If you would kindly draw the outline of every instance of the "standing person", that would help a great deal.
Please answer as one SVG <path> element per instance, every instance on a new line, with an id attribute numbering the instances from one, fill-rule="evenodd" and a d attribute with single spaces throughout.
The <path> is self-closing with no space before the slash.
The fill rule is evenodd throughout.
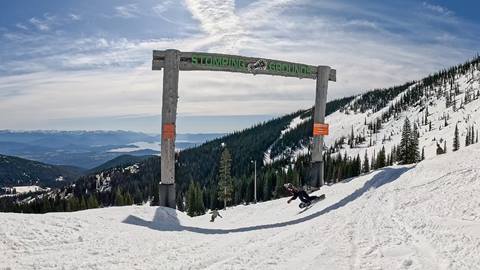
<path id="1" fill-rule="evenodd" d="M 310 196 L 303 190 L 299 188 L 294 187 L 291 183 L 288 183 L 284 184 L 284 186 L 290 193 L 293 196 L 286 202 L 289 203 L 293 200 L 294 200 L 298 197 L 305 205 L 306 206 L 310 205 L 313 200 L 316 200 L 320 198 L 317 196 Z"/>
<path id="2" fill-rule="evenodd" d="M 210 222 L 214 222 L 214 221 L 217 217 L 218 216 L 221 218 L 223 218 L 220 214 L 217 209 L 215 209 L 211 211 L 211 215 L 212 214 Z"/>

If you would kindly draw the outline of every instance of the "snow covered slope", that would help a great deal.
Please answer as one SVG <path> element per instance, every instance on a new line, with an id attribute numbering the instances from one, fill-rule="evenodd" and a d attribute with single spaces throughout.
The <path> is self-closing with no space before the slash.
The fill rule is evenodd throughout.
<path id="1" fill-rule="evenodd" d="M 353 126 L 354 134 L 363 134 L 366 138 L 366 142 L 351 150 L 348 145 L 344 145 L 346 151 L 349 156 L 353 157 L 359 154 L 362 158 L 366 149 L 369 154 L 369 158 L 373 156 L 373 151 L 378 152 L 384 145 L 388 153 L 393 145 L 399 145 L 401 138 L 401 133 L 405 118 L 408 117 L 410 121 L 419 124 L 420 138 L 420 149 L 425 148 L 425 153 L 426 157 L 431 157 L 436 155 L 436 146 L 438 142 L 443 148 L 443 141 L 447 140 L 447 151 L 451 151 L 455 127 L 458 123 L 461 147 L 463 147 L 468 128 L 474 127 L 476 131 L 479 127 L 478 119 L 480 119 L 480 99 L 473 100 L 459 109 L 455 110 L 451 107 L 445 107 L 445 97 L 437 98 L 432 97 L 423 101 L 428 104 L 429 120 L 432 124 L 432 131 L 427 124 L 420 124 L 421 120 L 424 116 L 426 106 L 417 106 L 409 108 L 400 114 L 397 118 L 393 118 L 382 124 L 382 129 L 376 134 L 372 134 L 372 146 L 368 147 L 370 138 L 367 127 L 364 123 L 366 118 L 367 123 L 372 122 L 382 114 L 388 107 L 375 113 L 352 113 L 348 114 L 338 111 L 327 117 L 327 122 L 330 123 L 331 131 L 330 135 L 326 137 L 326 145 L 333 145 L 334 141 L 343 136 L 347 138 L 350 134 Z M 457 100 L 464 100 L 464 93 L 457 95 Z M 467 86 L 462 84 L 459 88 L 463 91 Z M 445 118 L 447 118 L 448 125 L 445 127 Z M 388 137 L 390 140 L 383 140 Z M 477 85 L 476 89 L 480 89 Z"/>
<path id="2" fill-rule="evenodd" d="M 461 148 L 465 145 L 465 138 L 467 134 L 467 130 L 473 128 L 477 132 L 480 128 L 480 65 L 478 58 L 471 65 L 467 65 L 463 68 L 452 69 L 450 77 L 443 75 L 437 77 L 433 76 L 407 84 L 406 90 L 402 91 L 384 104 L 385 95 L 370 95 L 369 108 L 362 112 L 358 108 L 354 110 L 356 104 L 364 95 L 359 95 L 346 106 L 327 116 L 325 122 L 329 124 L 329 135 L 325 137 L 325 147 L 333 147 L 343 136 L 345 140 L 339 152 L 342 156 L 346 153 L 348 157 L 355 158 L 358 154 L 363 161 L 366 151 L 371 162 L 373 156 L 384 147 L 388 155 L 393 146 L 398 146 L 401 140 L 401 136 L 404 120 L 408 117 L 411 123 L 418 126 L 420 134 L 419 147 L 424 149 L 426 158 L 436 156 L 437 144 L 442 147 L 447 146 L 447 152 L 452 150 L 455 126 L 458 124 Z M 308 144 L 300 144 L 300 147 L 293 149 L 288 148 L 282 153 L 273 157 L 268 157 L 268 161 L 274 161 L 282 159 L 296 160 L 299 155 L 304 155 L 308 153 Z M 408 93 L 414 91 L 423 93 L 420 97 L 401 111 L 385 119 L 381 117 L 390 110 L 399 105 L 402 98 Z M 353 130 L 355 137 L 361 135 L 366 141 L 356 145 L 351 149 L 347 142 Z M 382 119 L 382 127 L 376 134 L 368 130 L 368 124 L 375 123 L 377 119 Z M 287 133 L 296 128 L 296 126 L 279 135 L 279 140 Z M 389 89 L 377 90 L 377 93 L 385 92 Z M 371 91 L 364 94 L 369 95 L 376 91 Z M 270 152 L 266 151 L 266 156 L 270 156 Z M 427 113 L 427 122 L 424 121 Z M 379 109 L 374 111 L 373 107 Z"/>
<path id="3" fill-rule="evenodd" d="M 284 155 L 287 153 L 283 153 L 283 155 L 277 156 L 276 157 L 272 159 L 271 156 L 272 147 L 281 139 L 282 139 L 285 134 L 292 131 L 293 130 L 303 123 L 307 122 L 310 118 L 310 117 L 301 118 L 301 115 L 298 116 L 292 119 L 288 126 L 280 132 L 280 135 L 278 139 L 265 151 L 264 156 L 263 163 L 264 165 L 269 164 L 270 164 L 275 161 L 288 157 L 292 153 L 288 153 L 288 155 Z M 294 156 L 293 161 L 300 154 L 300 152 L 296 154 L 294 152 Z M 306 152 L 306 148 L 300 150 L 304 155 Z"/>
<path id="4" fill-rule="evenodd" d="M 297 206 L 298 200 L 289 205 L 286 198 L 253 205 L 236 207 L 220 212 L 224 217 L 211 224 L 207 215 L 193 218 L 171 209 L 143 206 L 116 207 L 69 213 L 53 213 L 38 215 L 0 213 L 0 269 L 374 269 L 478 269 L 480 262 L 480 151 L 480 145 L 473 145 L 456 152 L 430 158 L 416 165 L 388 167 L 335 185 L 322 187 L 327 199 L 302 212 Z"/>

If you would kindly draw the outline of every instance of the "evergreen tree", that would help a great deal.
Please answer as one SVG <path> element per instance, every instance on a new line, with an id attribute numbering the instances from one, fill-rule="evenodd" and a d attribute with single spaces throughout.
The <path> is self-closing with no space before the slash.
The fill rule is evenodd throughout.
<path id="1" fill-rule="evenodd" d="M 186 204 L 187 214 L 190 216 L 194 216 L 196 207 L 195 206 L 195 186 L 193 181 L 191 181 L 187 191 Z"/>
<path id="2" fill-rule="evenodd" d="M 377 169 L 382 168 L 386 166 L 386 161 L 385 148 L 383 145 L 382 148 L 378 153 L 376 161 L 376 167 Z"/>
<path id="3" fill-rule="evenodd" d="M 187 210 L 187 214 L 190 216 L 195 216 L 202 215 L 205 213 L 205 209 L 203 199 L 203 193 L 201 189 L 199 184 L 193 181 L 191 181 L 187 191 L 186 206 Z"/>
<path id="4" fill-rule="evenodd" d="M 90 195 L 87 201 L 87 207 L 90 208 L 98 208 L 99 206 L 99 204 L 96 196 L 95 195 L 91 195 L 91 197 Z"/>
<path id="5" fill-rule="evenodd" d="M 419 143 L 419 133 L 417 124 L 414 124 L 414 129 L 412 133 L 411 144 L 409 151 L 410 149 L 410 151 L 408 163 L 414 163 L 419 161 L 420 160 Z"/>
<path id="6" fill-rule="evenodd" d="M 389 166 L 393 165 L 393 164 L 395 161 L 396 146 L 394 145 L 393 145 L 390 150 L 389 158 L 390 156 Z"/>
<path id="7" fill-rule="evenodd" d="M 124 205 L 132 205 L 133 203 L 133 199 L 130 193 L 127 191 L 126 193 L 125 191 L 124 200 Z"/>
<path id="8" fill-rule="evenodd" d="M 457 151 L 460 147 L 459 136 L 458 127 L 458 123 L 455 128 L 453 144 L 453 151 Z"/>
<path id="9" fill-rule="evenodd" d="M 355 138 L 353 126 L 352 126 L 351 130 L 351 134 L 349 140 L 349 142 L 350 148 L 354 148 L 355 146 Z"/>
<path id="10" fill-rule="evenodd" d="M 355 175 L 353 176 L 357 176 L 361 174 L 362 169 L 360 156 L 358 153 L 357 156 L 355 163 Z"/>
<path id="11" fill-rule="evenodd" d="M 114 196 L 113 205 L 117 206 L 121 206 L 125 205 L 125 201 L 121 191 L 120 188 L 117 188 L 115 191 Z"/>
<path id="12" fill-rule="evenodd" d="M 425 126 L 428 122 L 428 106 L 426 106 L 425 114 L 424 121 Z"/>
<path id="13" fill-rule="evenodd" d="M 469 134 L 470 132 L 469 137 L 469 144 L 474 144 L 475 142 L 475 134 L 474 127 L 472 126 L 469 128 L 468 129 Z"/>
<path id="14" fill-rule="evenodd" d="M 421 159 L 422 161 L 425 160 L 425 151 L 424 153 L 425 147 L 422 147 Z"/>
<path id="15" fill-rule="evenodd" d="M 199 183 L 195 182 L 195 199 L 196 215 L 201 215 L 205 214 L 205 209 L 203 197 L 203 191 L 201 188 Z"/>
<path id="16" fill-rule="evenodd" d="M 268 171 L 266 175 L 265 176 L 265 182 L 263 194 L 263 201 L 267 201 L 271 199 L 272 198 L 273 184 L 273 176 L 271 171 Z"/>
<path id="17" fill-rule="evenodd" d="M 376 159 L 376 152 L 374 148 L 374 152 L 372 156 L 371 163 L 371 169 L 372 171 L 376 169 L 376 164 L 377 166 Z"/>
<path id="18" fill-rule="evenodd" d="M 465 146 L 469 146 L 470 144 L 470 128 L 467 127 L 467 133 L 465 139 Z"/>
<path id="19" fill-rule="evenodd" d="M 231 174 L 231 157 L 230 153 L 227 148 L 224 148 L 221 156 L 219 168 L 218 194 L 218 199 L 224 202 L 224 210 L 227 206 L 227 202 L 232 201 L 233 185 Z"/>
<path id="20" fill-rule="evenodd" d="M 184 196 L 183 192 L 179 192 L 176 196 L 176 202 L 177 210 L 184 212 L 186 209 L 186 208 L 184 204 Z"/>
<path id="21" fill-rule="evenodd" d="M 398 161 L 402 164 L 406 164 L 410 163 L 411 143 L 412 135 L 410 122 L 408 118 L 409 117 L 406 117 L 404 123 L 402 132 L 401 141 L 399 147 L 399 152 Z"/>
<path id="22" fill-rule="evenodd" d="M 367 150 L 365 150 L 365 154 L 364 159 L 362 172 L 364 173 L 368 173 L 370 170 L 369 160 L 368 157 Z"/>

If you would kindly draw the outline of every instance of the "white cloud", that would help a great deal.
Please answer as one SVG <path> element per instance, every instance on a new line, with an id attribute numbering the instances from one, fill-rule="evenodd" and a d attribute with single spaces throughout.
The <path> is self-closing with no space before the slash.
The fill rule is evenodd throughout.
<path id="1" fill-rule="evenodd" d="M 33 17 L 28 21 L 33 25 L 37 28 L 37 29 L 42 31 L 46 31 L 50 30 L 50 27 L 47 21 L 41 20 L 34 17 Z"/>
<path id="2" fill-rule="evenodd" d="M 407 22 L 365 9 L 332 2 L 268 0 L 260 0 L 239 9 L 233 0 L 228 1 L 186 0 L 185 6 L 199 23 L 201 32 L 187 37 L 144 40 L 112 39 L 105 36 L 63 40 L 57 37 L 54 41 L 42 40 L 36 42 L 44 45 L 35 48 L 28 57 L 34 65 L 26 66 L 24 61 L 10 61 L 2 65 L 8 70 L 28 71 L 33 73 L 20 76 L 0 77 L 0 93 L 10 93 L 0 99 L 0 112 L 18 111 L 14 117 L 0 117 L 0 121 L 4 127 L 36 125 L 40 123 L 48 124 L 49 119 L 91 117 L 107 117 L 127 115 L 158 115 L 161 105 L 162 71 L 151 71 L 151 55 L 153 49 L 176 48 L 183 51 L 207 51 L 238 54 L 299 62 L 315 65 L 330 65 L 337 70 L 338 82 L 329 84 L 329 99 L 355 94 L 374 88 L 391 86 L 415 79 L 462 61 L 474 54 L 450 33 L 445 33 L 439 30 L 425 31 L 419 21 Z M 226 73 L 200 72 L 181 72 L 178 112 L 183 115 L 261 114 L 276 115 L 310 107 L 314 98 L 315 81 L 289 78 Z M 309 9 L 342 11 L 346 10 L 364 15 L 350 19 L 337 14 L 324 14 L 320 12 L 304 12 Z M 116 10 L 124 17 L 130 18 L 138 13 L 138 7 L 128 5 Z M 390 23 L 408 30 L 411 36 L 388 31 Z M 166 14 L 171 2 L 167 1 L 153 9 L 158 14 Z M 429 42 L 418 42 L 409 38 L 423 34 L 432 36 Z M 20 36 L 9 33 L 12 40 L 24 39 L 27 44 L 35 37 Z"/>
<path id="3" fill-rule="evenodd" d="M 117 6 L 115 7 L 116 15 L 120 17 L 127 18 L 133 18 L 138 16 L 138 12 L 139 12 L 138 8 L 136 4 L 127 4 L 129 5 Z"/>
<path id="4" fill-rule="evenodd" d="M 366 20 L 350 20 L 345 23 L 345 26 L 363 27 L 367 28 L 376 29 L 376 30 L 380 29 L 378 25 L 374 22 Z"/>
<path id="5" fill-rule="evenodd" d="M 164 14 L 174 3 L 174 1 L 170 0 L 165 0 L 153 7 L 154 12 L 160 15 Z"/>
<path id="6" fill-rule="evenodd" d="M 77 14 L 71 13 L 67 16 L 72 20 L 74 21 L 78 21 L 81 20 L 81 16 Z"/>
<path id="7" fill-rule="evenodd" d="M 25 24 L 19 23 L 18 24 L 17 22 L 16 27 L 21 29 L 24 30 L 28 30 L 28 28 Z"/>
<path id="8" fill-rule="evenodd" d="M 29 22 L 39 30 L 45 32 L 50 31 L 52 26 L 57 23 L 57 18 L 48 14 L 44 14 L 43 17 L 44 18 L 40 18 L 34 17 L 30 18 Z"/>
<path id="9" fill-rule="evenodd" d="M 235 4 L 233 0 L 186 0 L 186 5 L 192 14 L 192 16 L 200 22 L 201 27 L 209 36 L 212 41 L 209 50 L 220 50 L 233 53 L 237 52 L 241 46 L 240 42 L 241 38 L 245 33 L 239 18 L 235 13 Z"/>
<path id="10" fill-rule="evenodd" d="M 423 2 L 422 4 L 424 8 L 437 13 L 441 15 L 448 16 L 454 15 L 454 12 L 445 7 L 438 5 L 430 4 L 426 2 Z"/>
<path id="11" fill-rule="evenodd" d="M 170 18 L 168 15 L 168 11 L 176 4 L 178 5 L 178 1 L 176 2 L 175 2 L 171 0 L 165 0 L 153 7 L 153 10 L 156 15 L 156 16 L 169 23 L 179 26 L 187 27 L 189 26 L 181 22 L 181 20 L 175 19 Z"/>

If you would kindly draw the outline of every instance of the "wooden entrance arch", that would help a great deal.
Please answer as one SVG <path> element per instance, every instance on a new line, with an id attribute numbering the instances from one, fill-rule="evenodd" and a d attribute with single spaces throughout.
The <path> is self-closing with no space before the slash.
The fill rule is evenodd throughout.
<path id="1" fill-rule="evenodd" d="M 248 73 L 253 75 L 260 74 L 311 79 L 316 79 L 316 92 L 314 113 L 313 140 L 313 145 L 311 153 L 312 171 L 310 183 L 314 186 L 320 186 L 324 185 L 323 166 L 323 136 L 328 135 L 328 125 L 324 123 L 328 85 L 328 81 L 336 81 L 336 71 L 328 66 L 315 66 L 262 58 L 248 57 L 233 55 L 196 52 L 182 52 L 172 49 L 161 51 L 153 51 L 152 71 L 164 69 L 163 84 L 162 117 L 161 156 L 161 177 L 159 187 L 159 205 L 176 208 L 175 191 L 175 145 L 179 71 L 183 70 L 187 71 L 198 70 L 218 71 Z"/>

